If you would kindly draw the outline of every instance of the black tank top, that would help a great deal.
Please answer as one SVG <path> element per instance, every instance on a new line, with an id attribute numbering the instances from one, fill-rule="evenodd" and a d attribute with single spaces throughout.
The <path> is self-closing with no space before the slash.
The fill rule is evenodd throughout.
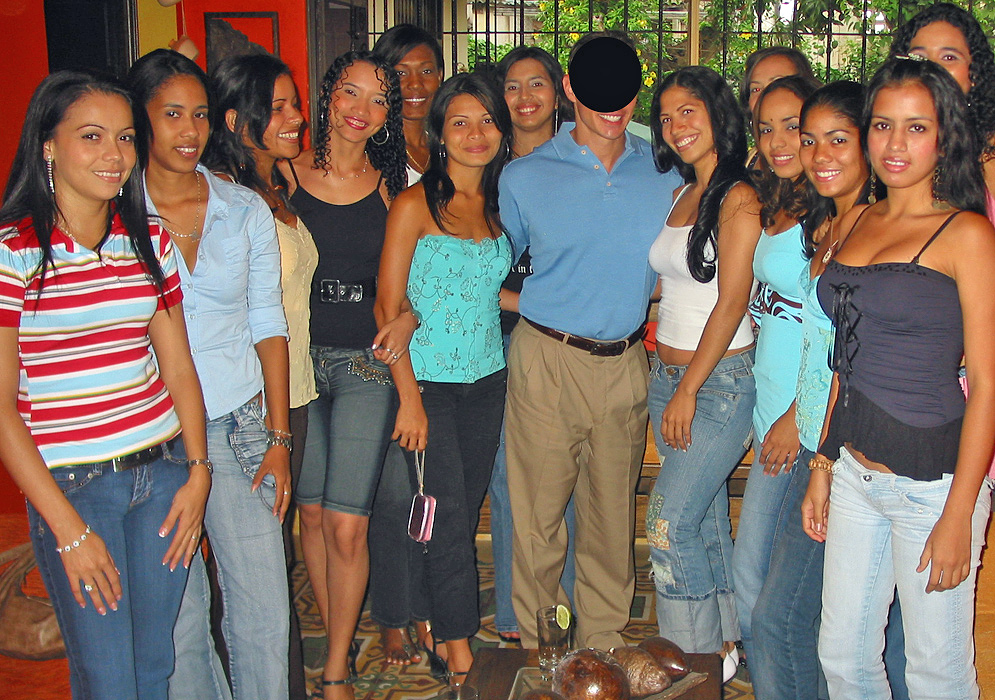
<path id="1" fill-rule="evenodd" d="M 375 298 L 373 291 L 385 237 L 387 210 L 379 191 L 379 186 L 364 198 L 352 204 L 336 205 L 319 200 L 301 187 L 298 180 L 297 188 L 290 199 L 290 204 L 312 234 L 319 254 L 319 261 L 313 280 L 310 299 L 310 314 L 311 344 L 321 346 L 359 349 L 371 346 L 377 331 L 373 310 Z M 321 302 L 322 280 L 338 280 L 340 284 L 363 283 L 365 288 L 362 301 Z"/>
<path id="2" fill-rule="evenodd" d="M 837 334 L 829 364 L 840 376 L 840 391 L 820 453 L 835 458 L 843 443 L 850 443 L 870 460 L 887 465 L 894 473 L 920 480 L 934 480 L 955 470 L 965 400 L 957 378 L 963 351 L 963 323 L 956 282 L 947 275 L 918 264 L 920 257 L 960 211 L 947 218 L 911 262 L 847 266 L 832 259 L 818 282 L 818 297 L 823 310 L 833 321 Z"/>

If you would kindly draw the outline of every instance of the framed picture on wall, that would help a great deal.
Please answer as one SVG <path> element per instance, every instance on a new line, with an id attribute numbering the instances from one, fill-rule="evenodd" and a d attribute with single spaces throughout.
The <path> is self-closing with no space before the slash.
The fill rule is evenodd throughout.
<path id="1" fill-rule="evenodd" d="M 278 12 L 205 12 L 206 58 L 208 72 L 212 71 L 219 61 L 229 56 L 262 53 L 269 53 L 279 58 L 279 21 Z"/>

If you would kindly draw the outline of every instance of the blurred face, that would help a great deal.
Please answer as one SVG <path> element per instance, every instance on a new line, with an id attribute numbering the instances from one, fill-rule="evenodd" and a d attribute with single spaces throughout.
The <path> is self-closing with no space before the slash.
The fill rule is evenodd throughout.
<path id="1" fill-rule="evenodd" d="M 758 149 L 777 177 L 784 179 L 794 179 L 802 173 L 802 166 L 799 156 L 800 143 L 799 132 L 799 117 L 803 100 L 787 89 L 778 89 L 766 96 L 760 105 L 757 128 L 758 136 Z"/>
<path id="2" fill-rule="evenodd" d="M 944 67 L 955 79 L 966 95 L 972 87 L 970 76 L 971 54 L 965 38 L 959 29 L 946 22 L 938 21 L 925 26 L 914 35 L 909 45 L 909 54 L 921 56 Z"/>
<path id="3" fill-rule="evenodd" d="M 441 70 L 436 62 L 435 55 L 428 45 L 419 45 L 408 52 L 394 68 L 399 74 L 403 105 L 402 117 L 407 120 L 423 121 L 427 116 L 432 98 L 442 82 Z"/>
<path id="4" fill-rule="evenodd" d="M 103 93 L 92 93 L 83 96 L 69 107 L 50 140 L 43 145 L 43 157 L 53 161 L 53 174 L 57 199 L 61 206 L 70 201 L 108 201 L 114 198 L 127 180 L 136 162 L 135 132 L 131 107 L 122 96 Z"/>
<path id="5" fill-rule="evenodd" d="M 583 105 L 576 97 L 570 84 L 569 76 L 564 76 L 563 83 L 564 89 L 568 98 L 574 105 L 576 124 L 575 129 L 578 142 L 591 144 L 595 140 L 606 141 L 616 141 L 624 138 L 626 128 L 633 115 L 636 103 L 636 98 L 619 110 L 608 113 L 597 112 Z"/>
<path id="6" fill-rule="evenodd" d="M 272 157 L 290 159 L 295 157 L 299 154 L 301 147 L 300 141 L 301 129 L 304 120 L 300 110 L 300 103 L 295 84 L 290 75 L 282 75 L 275 79 L 270 121 L 263 135 L 263 143 L 268 154 Z M 247 138 L 247 144 L 255 150 L 259 149 Z"/>
<path id="7" fill-rule="evenodd" d="M 869 172 L 861 147 L 859 128 L 841 113 L 827 106 L 818 106 L 809 110 L 800 131 L 800 158 L 805 174 L 820 195 L 829 198 L 838 198 L 857 193 L 866 182 Z"/>
<path id="8" fill-rule="evenodd" d="M 459 94 L 451 100 L 447 109 L 443 129 L 441 143 L 445 149 L 447 158 L 450 164 L 455 163 L 468 167 L 484 167 L 496 156 L 501 145 L 502 135 L 487 108 L 476 98 L 468 94 Z"/>
<path id="9" fill-rule="evenodd" d="M 712 127 L 705 103 L 684 87 L 674 86 L 662 92 L 660 99 L 660 120 L 662 135 L 665 142 L 684 162 L 693 165 L 703 159 L 715 155 L 715 147 Z"/>
<path id="10" fill-rule="evenodd" d="M 760 94 L 770 83 L 779 78 L 799 74 L 795 64 L 788 57 L 781 55 L 773 55 L 762 60 L 754 66 L 748 85 L 749 96 L 748 101 L 749 109 L 752 114 Z"/>
<path id="11" fill-rule="evenodd" d="M 386 87 L 383 74 L 371 64 L 364 61 L 358 61 L 344 69 L 330 99 L 329 120 L 332 132 L 348 141 L 355 142 L 366 140 L 381 129 L 386 121 L 388 113 Z"/>
<path id="12" fill-rule="evenodd" d="M 515 62 L 509 69 L 504 82 L 504 96 L 509 109 L 514 127 L 524 131 L 535 131 L 543 129 L 554 129 L 553 116 L 557 101 L 555 87 L 547 71 L 541 62 L 532 58 L 525 58 Z"/>
<path id="13" fill-rule="evenodd" d="M 930 181 L 939 159 L 938 149 L 939 127 L 935 106 L 929 91 L 919 83 L 909 83 L 881 89 L 874 100 L 867 141 L 871 166 L 883 183 L 890 188 L 904 188 Z"/>
<path id="14" fill-rule="evenodd" d="M 152 129 L 152 137 L 149 162 L 170 172 L 187 173 L 194 170 L 207 143 L 210 130 L 207 95 L 200 81 L 190 75 L 178 75 L 163 83 L 146 106 Z"/>

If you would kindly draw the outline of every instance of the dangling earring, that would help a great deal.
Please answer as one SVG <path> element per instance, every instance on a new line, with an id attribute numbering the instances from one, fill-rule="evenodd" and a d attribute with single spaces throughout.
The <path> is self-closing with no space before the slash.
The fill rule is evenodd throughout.
<path id="1" fill-rule="evenodd" d="M 47 177 L 50 191 L 53 196 L 55 193 L 54 181 L 53 172 L 53 159 L 49 158 L 45 159 L 47 173 Z"/>
<path id="2" fill-rule="evenodd" d="M 558 109 L 558 103 L 554 106 L 553 119 L 553 130 L 554 136 L 559 128 Z"/>
<path id="3" fill-rule="evenodd" d="M 442 162 L 446 162 L 447 154 L 444 146 L 445 145 L 440 143 L 439 151 L 440 159 Z"/>
<path id="4" fill-rule="evenodd" d="M 940 172 L 938 165 L 934 170 L 931 186 L 933 201 L 933 208 L 941 210 L 945 210 L 950 208 L 950 206 L 946 199 L 939 196 L 937 192 L 941 189 Z"/>
<path id="5" fill-rule="evenodd" d="M 874 204 L 877 200 L 876 192 L 877 188 L 877 181 L 875 172 L 871 170 L 868 189 L 867 200 L 869 204 Z"/>
<path id="6" fill-rule="evenodd" d="M 123 193 L 123 188 L 122 186 L 119 190 L 118 197 L 123 197 L 124 191 Z"/>
<path id="7" fill-rule="evenodd" d="M 371 142 L 379 146 L 383 146 L 389 139 L 389 129 L 385 123 L 381 131 L 384 133 L 384 137 L 382 141 L 377 141 L 371 137 Z"/>

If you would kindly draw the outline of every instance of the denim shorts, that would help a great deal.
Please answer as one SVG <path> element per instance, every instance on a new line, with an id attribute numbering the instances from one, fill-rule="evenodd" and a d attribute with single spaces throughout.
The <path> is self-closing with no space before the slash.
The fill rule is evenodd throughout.
<path id="1" fill-rule="evenodd" d="M 295 492 L 298 503 L 307 505 L 320 504 L 326 509 L 369 517 L 390 436 L 393 431 L 396 408 L 396 392 L 387 366 L 374 358 L 371 349 L 332 348 L 311 345 L 310 352 L 314 367 L 318 397 L 308 405 L 308 431 L 301 474 Z"/>

